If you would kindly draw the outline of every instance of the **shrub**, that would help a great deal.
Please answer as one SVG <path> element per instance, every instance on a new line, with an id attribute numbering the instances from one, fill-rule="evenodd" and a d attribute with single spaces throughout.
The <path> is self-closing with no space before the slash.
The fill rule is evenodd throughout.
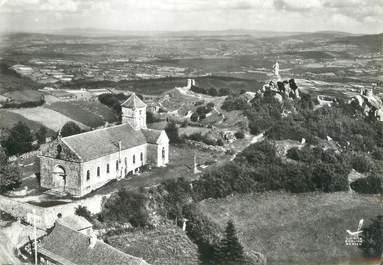
<path id="1" fill-rule="evenodd" d="M 383 216 L 379 215 L 371 221 L 371 222 L 367 227 L 363 229 L 362 236 L 363 242 L 362 240 L 362 245 L 360 247 L 363 252 L 363 255 L 368 258 L 381 258 L 383 253 Z"/>
<path id="2" fill-rule="evenodd" d="M 374 163 L 370 158 L 365 155 L 356 155 L 352 157 L 351 163 L 353 168 L 357 171 L 363 173 L 371 171 L 374 167 Z"/>
<path id="3" fill-rule="evenodd" d="M 238 139 L 243 139 L 245 136 L 244 132 L 240 131 L 238 131 L 233 135 Z"/>
<path id="4" fill-rule="evenodd" d="M 70 121 L 65 124 L 64 125 L 61 129 L 61 136 L 64 137 L 70 136 L 73 135 L 80 134 L 82 132 L 81 128 L 74 122 Z"/>
<path id="5" fill-rule="evenodd" d="M 191 121 L 196 122 L 199 120 L 199 116 L 198 113 L 194 112 L 191 116 L 190 119 Z"/>
<path id="6" fill-rule="evenodd" d="M 377 148 L 377 149 L 373 151 L 372 156 L 374 159 L 379 160 L 383 160 L 383 149 L 381 148 Z"/>
<path id="7" fill-rule="evenodd" d="M 113 195 L 106 201 L 103 209 L 101 213 L 102 219 L 105 221 L 130 222 L 134 227 L 145 227 L 150 226 L 149 219 L 149 215 L 147 210 L 145 206 L 147 200 L 144 194 L 136 191 L 132 191 L 125 189 L 120 189 L 117 193 Z"/>
<path id="8" fill-rule="evenodd" d="M 382 180 L 380 177 L 376 176 L 368 176 L 368 177 L 356 180 L 350 184 L 351 188 L 355 191 L 359 193 L 366 194 L 377 194 L 382 192 Z"/>
<path id="9" fill-rule="evenodd" d="M 223 103 L 221 107 L 224 110 L 228 111 L 237 110 L 241 110 L 245 109 L 248 105 L 245 99 L 241 98 L 242 97 L 228 96 Z"/>
<path id="10" fill-rule="evenodd" d="M 216 88 L 212 87 L 210 89 L 209 87 L 208 94 L 212 96 L 217 96 L 218 94 L 218 92 Z"/>
<path id="11" fill-rule="evenodd" d="M 224 146 L 224 144 L 223 140 L 219 138 L 218 140 L 217 138 L 216 145 L 220 146 Z"/>
<path id="12" fill-rule="evenodd" d="M 301 159 L 301 152 L 298 147 L 294 147 L 290 148 L 287 152 L 286 156 L 291 159 L 298 161 L 302 160 Z"/>
<path id="13" fill-rule="evenodd" d="M 92 216 L 90 215 L 92 215 L 90 211 L 88 210 L 86 206 L 83 206 L 79 205 L 75 210 L 75 214 L 79 216 L 81 216 L 87 219 L 88 221 L 92 221 Z"/>

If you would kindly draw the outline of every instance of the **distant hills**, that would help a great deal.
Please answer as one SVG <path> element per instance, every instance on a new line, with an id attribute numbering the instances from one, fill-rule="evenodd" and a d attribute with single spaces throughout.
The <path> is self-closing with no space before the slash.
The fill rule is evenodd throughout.
<path id="1" fill-rule="evenodd" d="M 373 34 L 357 36 L 348 36 L 335 40 L 334 42 L 346 44 L 352 44 L 357 45 L 361 47 L 369 49 L 372 51 L 379 52 L 383 52 L 383 33 L 379 33 L 381 34 Z"/>
<path id="2" fill-rule="evenodd" d="M 92 28 L 66 28 L 47 32 L 35 32 L 39 34 L 56 35 L 68 35 L 90 37 L 121 37 L 126 36 L 149 37 L 197 37 L 220 36 L 247 36 L 259 39 L 264 38 L 279 40 L 283 40 L 293 36 L 295 39 L 299 39 L 303 41 L 311 41 L 317 39 L 337 39 L 336 42 L 342 42 L 346 44 L 353 42 L 359 43 L 373 43 L 381 46 L 378 48 L 382 49 L 381 45 L 383 38 L 382 34 L 370 34 L 366 35 L 337 31 L 298 32 L 269 31 L 240 29 L 214 30 L 168 31 L 131 31 L 115 30 Z"/>

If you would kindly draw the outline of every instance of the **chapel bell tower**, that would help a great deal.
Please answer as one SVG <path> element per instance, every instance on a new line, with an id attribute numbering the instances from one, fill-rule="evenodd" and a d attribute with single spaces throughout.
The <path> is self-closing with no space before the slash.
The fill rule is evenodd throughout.
<path id="1" fill-rule="evenodd" d="M 126 123 L 130 124 L 132 128 L 136 130 L 145 129 L 147 128 L 146 123 L 146 109 L 147 105 L 134 93 L 132 93 L 128 99 L 124 102 L 121 104 L 122 114 L 122 123 Z"/>

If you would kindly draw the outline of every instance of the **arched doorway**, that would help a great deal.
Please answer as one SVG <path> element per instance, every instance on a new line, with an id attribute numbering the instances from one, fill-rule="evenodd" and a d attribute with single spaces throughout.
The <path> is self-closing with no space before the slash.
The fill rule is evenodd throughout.
<path id="1" fill-rule="evenodd" d="M 65 191 L 66 179 L 66 172 L 63 166 L 59 165 L 56 165 L 54 168 L 52 176 L 52 183 L 53 189 L 57 190 L 62 192 Z"/>

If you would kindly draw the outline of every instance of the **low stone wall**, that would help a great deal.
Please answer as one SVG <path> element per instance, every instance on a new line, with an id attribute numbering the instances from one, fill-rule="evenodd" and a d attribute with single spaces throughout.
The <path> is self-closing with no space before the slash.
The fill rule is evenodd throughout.
<path id="1" fill-rule="evenodd" d="M 79 205 L 87 207 L 89 211 L 90 211 L 94 214 L 101 212 L 103 203 L 110 195 L 96 195 L 92 197 L 84 199 L 73 201 L 69 203 L 50 207 L 42 207 L 19 201 L 16 199 L 0 195 L 0 210 L 4 211 L 13 216 L 22 219 L 28 223 L 33 224 L 33 211 L 39 217 L 36 220 L 36 226 L 40 229 L 46 230 L 48 228 L 52 227 L 59 213 L 64 217 L 69 215 L 73 215 L 75 210 Z"/>

